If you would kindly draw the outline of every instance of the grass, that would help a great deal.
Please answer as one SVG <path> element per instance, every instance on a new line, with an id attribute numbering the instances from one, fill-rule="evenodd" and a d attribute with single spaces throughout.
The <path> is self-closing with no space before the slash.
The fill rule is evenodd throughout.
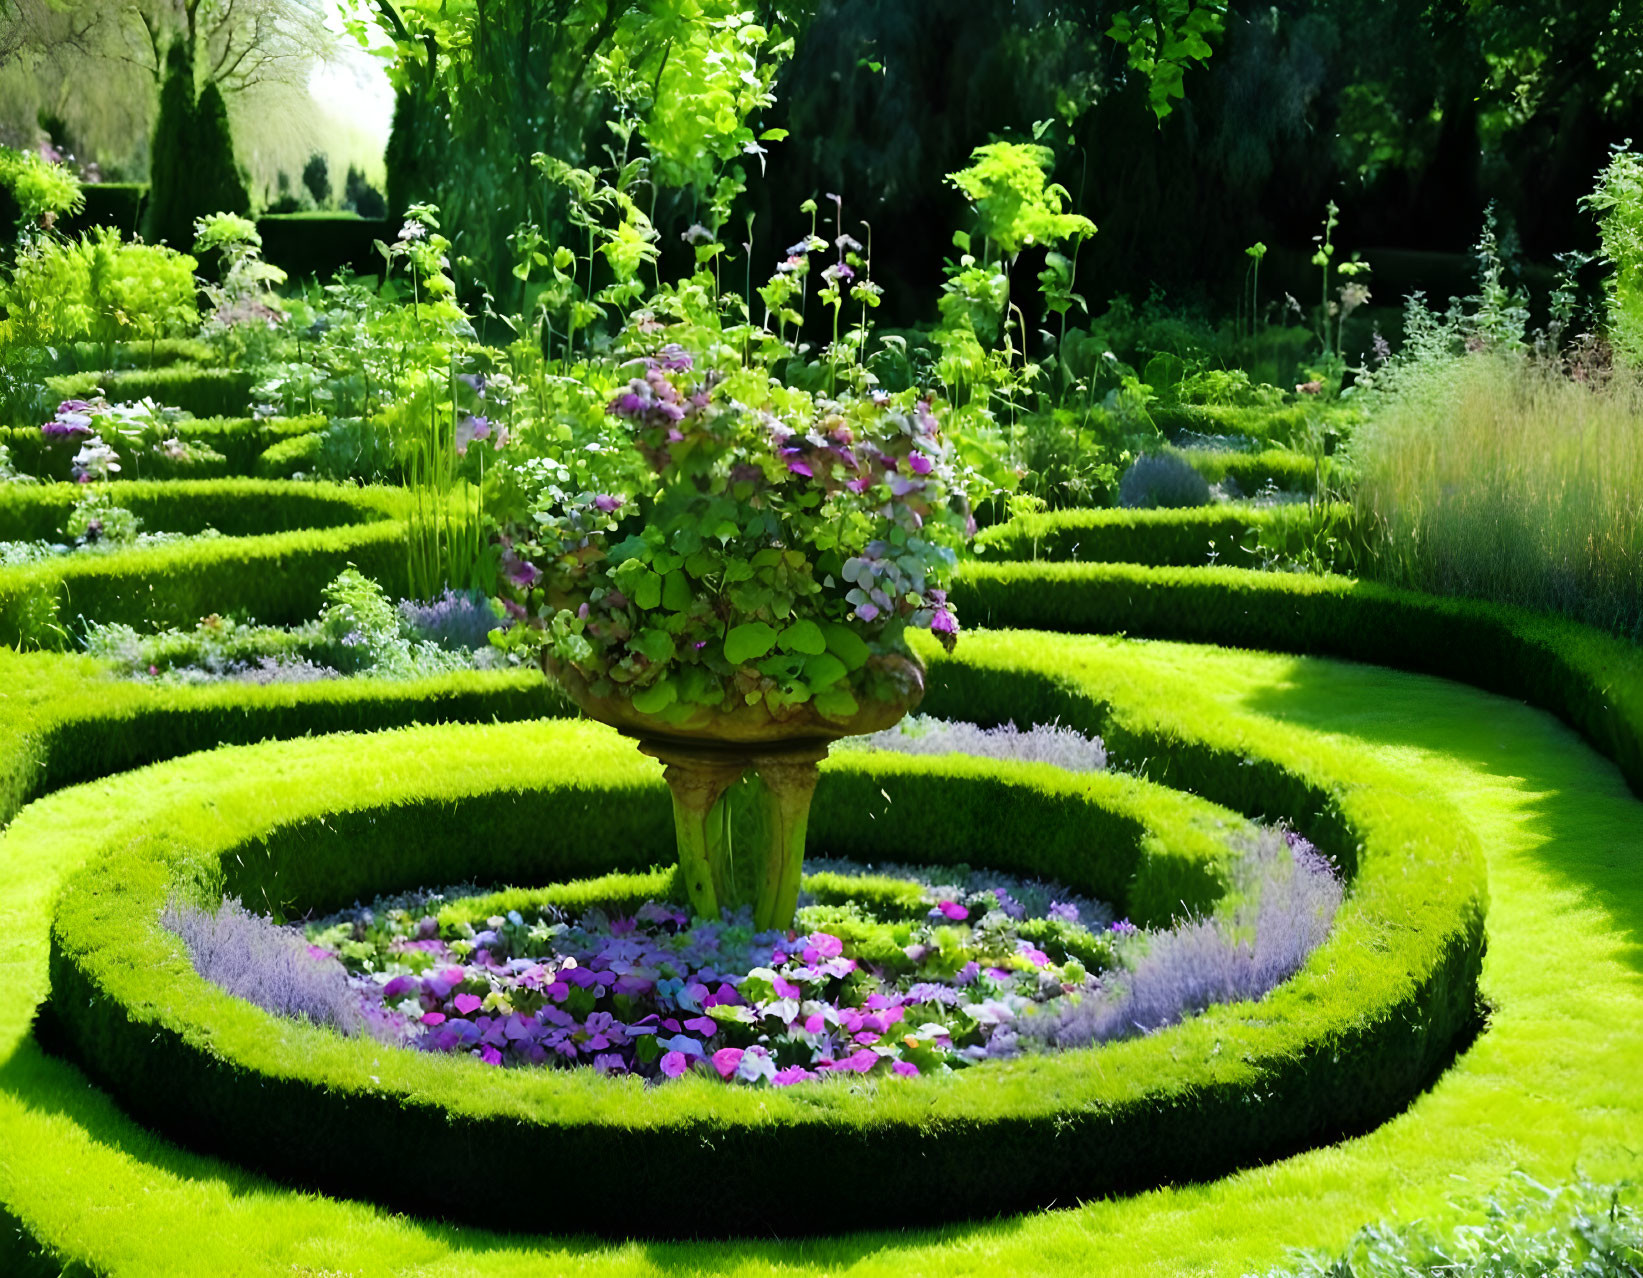
<path id="1" fill-rule="evenodd" d="M 44 908 L 67 865 L 0 861 L 0 975 L 15 994 L 0 1010 L 0 1201 L 96 1271 L 127 1275 L 217 1274 L 892 1273 L 1239 1273 L 1281 1260 L 1287 1246 L 1342 1247 L 1357 1227 L 1371 1219 L 1433 1215 L 1452 1195 L 1485 1192 L 1516 1167 L 1557 1179 L 1579 1166 L 1600 1179 L 1633 1173 L 1643 1129 L 1643 1098 L 1632 1083 L 1643 1042 L 1643 816 L 1614 767 L 1544 713 L 1458 685 L 1364 666 L 1165 644 L 1035 636 L 1032 642 L 1118 701 L 1130 690 L 1176 686 L 1215 700 L 1232 730 L 1261 718 L 1289 724 L 1298 750 L 1324 735 L 1406 775 L 1408 790 L 1454 802 L 1488 847 L 1492 900 L 1484 986 L 1494 1010 L 1490 1029 L 1409 1112 L 1365 1136 L 1217 1182 L 934 1231 L 848 1235 L 784 1243 L 611 1244 L 454 1228 L 294 1192 L 149 1136 L 69 1066 L 44 1054 L 28 1033 L 29 1009 L 43 986 Z M 603 1168 L 616 1195 L 694 1192 L 669 1182 L 664 1169 Z M 848 1222 L 851 1200 L 871 1185 L 806 1186 L 799 1174 L 787 1190 L 812 1195 L 817 1214 Z M 759 1198 L 744 1169 L 727 1169 L 719 1210 L 753 1226 Z M 529 1226 L 529 1194 L 498 1192 L 498 1225 Z M 384 1175 L 426 1175 L 426 1169 L 384 1168 Z M 370 1158 L 371 1150 L 343 1150 L 336 1157 Z M 1003 641 L 972 635 L 977 648 Z"/>
<path id="2" fill-rule="evenodd" d="M 1360 470 L 1357 500 L 1372 550 L 1366 569 L 1381 580 L 1417 589 L 1482 598 L 1560 613 L 1637 639 L 1643 636 L 1643 384 L 1623 373 L 1597 390 L 1522 358 L 1480 354 L 1442 362 L 1407 376 L 1353 442 Z"/>

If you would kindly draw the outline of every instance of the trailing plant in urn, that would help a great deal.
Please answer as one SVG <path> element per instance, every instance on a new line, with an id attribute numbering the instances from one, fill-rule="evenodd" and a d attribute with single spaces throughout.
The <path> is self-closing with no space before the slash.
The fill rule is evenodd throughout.
<path id="1" fill-rule="evenodd" d="M 548 668 L 592 716 L 621 728 L 667 765 L 686 889 L 695 912 L 710 919 L 739 902 L 730 863 L 729 789 L 750 769 L 757 774 L 764 829 L 752 902 L 759 927 L 789 926 L 795 907 L 810 797 L 830 740 L 890 727 L 923 695 L 922 671 L 905 643 L 907 630 L 923 628 L 951 644 L 959 626 L 943 586 L 974 526 L 971 504 L 999 479 L 984 413 L 961 414 L 914 390 L 885 394 L 857 362 L 816 384 L 838 386 L 832 393 L 800 389 L 775 374 L 800 364 L 786 340 L 750 324 L 726 325 L 713 277 L 702 271 L 630 315 L 609 359 L 589 368 L 555 425 L 559 445 L 515 469 L 517 520 L 506 528 L 503 567 L 514 613 L 531 623 L 508 631 L 506 644 L 536 646 Z M 844 289 L 867 264 L 840 259 L 823 273 Z M 811 236 L 795 255 L 819 251 L 824 242 Z"/>

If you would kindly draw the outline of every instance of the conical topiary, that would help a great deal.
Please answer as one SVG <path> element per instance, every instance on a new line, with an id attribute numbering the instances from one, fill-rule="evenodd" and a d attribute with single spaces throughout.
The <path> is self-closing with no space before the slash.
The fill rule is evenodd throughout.
<path id="1" fill-rule="evenodd" d="M 183 40 L 174 41 L 167 56 L 167 70 L 161 91 L 150 161 L 150 185 L 143 223 L 144 237 L 151 243 L 165 242 L 183 251 L 193 242 L 192 161 L 189 152 L 194 129 L 195 99 L 193 64 Z"/>
<path id="2" fill-rule="evenodd" d="M 193 242 L 195 220 L 216 211 L 248 215 L 251 204 L 246 182 L 236 163 L 226 104 L 215 82 L 195 93 L 193 61 L 184 42 L 179 40 L 172 45 L 167 58 L 167 74 L 163 84 L 150 161 L 150 188 L 144 223 L 145 238 L 186 251 Z"/>
<path id="3" fill-rule="evenodd" d="M 194 217 L 220 212 L 249 215 L 251 202 L 245 180 L 235 160 L 231 130 L 225 101 L 216 83 L 211 82 L 200 92 L 194 111 Z"/>

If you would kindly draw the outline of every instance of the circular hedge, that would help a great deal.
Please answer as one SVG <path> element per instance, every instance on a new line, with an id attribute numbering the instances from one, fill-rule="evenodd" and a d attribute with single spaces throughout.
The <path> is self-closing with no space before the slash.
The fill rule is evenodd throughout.
<path id="1" fill-rule="evenodd" d="M 1143 1040 L 1008 1061 L 933 1079 L 840 1081 L 774 1093 L 691 1079 L 656 1089 L 583 1071 L 490 1071 L 472 1061 L 389 1050 L 269 1016 L 206 985 L 156 919 L 169 893 L 234 894 L 278 907 L 325 908 L 364 895 L 468 876 L 534 883 L 644 865 L 667 843 L 667 806 L 659 782 L 622 739 L 586 725 L 438 729 L 257 747 L 203 756 L 115 782 L 164 792 L 101 830 L 92 862 L 68 884 L 52 926 L 51 981 L 60 1027 L 88 1067 L 141 1116 L 244 1161 L 336 1190 L 437 1214 L 488 1215 L 497 1183 L 522 1183 L 547 1168 L 646 1167 L 689 1185 L 761 1166 L 803 1166 L 814 1178 L 878 1186 L 856 1212 L 861 1224 L 933 1221 L 1207 1176 L 1377 1124 L 1433 1077 L 1471 1023 L 1481 949 L 1482 887 L 1476 847 L 1466 835 L 1414 813 L 1343 803 L 1339 828 L 1361 839 L 1353 888 L 1332 936 L 1296 979 L 1260 1003 L 1224 1007 Z M 813 814 L 812 848 L 861 857 L 959 861 L 1055 877 L 1157 921 L 1177 902 L 1205 906 L 1223 889 L 1216 860 L 1228 814 L 1133 779 L 956 760 L 871 758 L 831 764 Z M 801 1197 L 760 1203 L 756 1220 L 706 1222 L 687 1196 L 661 1196 L 639 1215 L 596 1174 L 558 1179 L 521 1225 L 618 1233 L 803 1232 L 829 1227 Z M 984 682 L 1017 702 L 1045 681 L 992 674 Z M 441 1175 L 384 1177 L 382 1168 L 421 1165 Z M 936 672 L 975 678 L 985 670 L 948 662 Z"/>

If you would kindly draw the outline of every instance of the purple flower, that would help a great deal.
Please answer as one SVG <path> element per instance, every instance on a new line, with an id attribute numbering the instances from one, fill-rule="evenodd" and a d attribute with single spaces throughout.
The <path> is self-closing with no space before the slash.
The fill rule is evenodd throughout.
<path id="1" fill-rule="evenodd" d="M 609 494 L 597 494 L 593 500 L 593 504 L 596 509 L 607 514 L 612 514 L 619 510 L 625 503 L 625 497 Z"/>
<path id="2" fill-rule="evenodd" d="M 663 347 L 656 357 L 656 366 L 671 371 L 689 371 L 693 366 L 693 356 L 677 343 L 669 343 Z"/>
<path id="3" fill-rule="evenodd" d="M 689 1069 L 690 1061 L 683 1053 L 676 1051 L 669 1051 L 662 1056 L 660 1062 L 660 1070 L 667 1078 L 678 1078 Z"/>
<path id="4" fill-rule="evenodd" d="M 465 455 L 468 447 L 475 440 L 482 440 L 490 438 L 492 431 L 491 424 L 487 416 L 468 414 L 458 423 L 455 434 L 455 450 L 460 455 Z"/>

